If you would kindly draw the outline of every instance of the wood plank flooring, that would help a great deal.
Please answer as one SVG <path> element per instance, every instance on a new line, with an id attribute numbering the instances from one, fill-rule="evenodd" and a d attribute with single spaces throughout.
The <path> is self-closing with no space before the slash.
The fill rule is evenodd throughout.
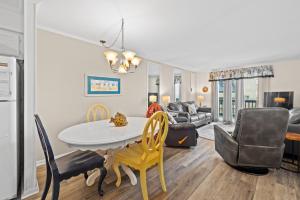
<path id="1" fill-rule="evenodd" d="M 161 189 L 157 167 L 148 170 L 147 175 L 148 192 L 150 200 L 202 200 L 251 200 L 295 200 L 300 199 L 300 175 L 283 170 L 271 170 L 269 174 L 265 176 L 254 176 L 242 173 L 228 166 L 218 154 L 214 151 L 214 142 L 204 139 L 199 138 L 198 144 L 195 148 L 185 149 L 165 148 L 164 162 L 165 166 L 165 174 L 168 192 L 164 193 Z M 111 200 L 138 200 L 142 199 L 139 182 L 136 186 L 132 186 L 128 178 L 124 176 L 120 187 L 116 188 L 114 184 L 114 178 L 109 178 L 104 185 L 104 189 L 105 193 L 104 197 L 99 197 L 97 191 L 97 185 L 88 188 L 85 184 L 83 176 L 78 176 L 62 183 L 61 186 L 60 199 L 67 200 L 94 200 L 98 199 Z M 45 172 L 45 166 L 38 167 L 37 177 L 41 192 L 44 186 Z M 26 199 L 29 200 L 35 200 L 40 199 L 40 194 L 38 194 Z M 50 190 L 47 199 L 51 199 L 51 192 Z M 112 172 L 110 176 L 114 176 Z"/>

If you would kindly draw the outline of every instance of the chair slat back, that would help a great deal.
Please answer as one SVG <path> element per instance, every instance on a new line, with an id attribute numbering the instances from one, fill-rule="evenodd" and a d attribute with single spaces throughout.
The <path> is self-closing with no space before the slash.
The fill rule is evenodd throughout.
<path id="1" fill-rule="evenodd" d="M 110 119 L 110 112 L 108 108 L 105 105 L 101 104 L 94 104 L 89 108 L 87 113 L 86 116 L 86 121 L 88 122 L 100 120 L 106 119 Z"/>
<path id="2" fill-rule="evenodd" d="M 148 121 L 144 129 L 143 135 L 142 138 L 142 145 L 145 152 L 145 156 L 155 151 L 161 151 L 168 132 L 168 119 L 167 114 L 161 111 L 159 111 L 152 115 L 152 116 Z"/>
<path id="3" fill-rule="evenodd" d="M 54 157 L 53 151 L 48 137 L 44 127 L 38 115 L 36 113 L 34 116 L 37 128 L 38 133 L 40 140 L 47 164 L 50 164 L 51 167 L 53 168 L 53 167 L 57 168 Z"/>

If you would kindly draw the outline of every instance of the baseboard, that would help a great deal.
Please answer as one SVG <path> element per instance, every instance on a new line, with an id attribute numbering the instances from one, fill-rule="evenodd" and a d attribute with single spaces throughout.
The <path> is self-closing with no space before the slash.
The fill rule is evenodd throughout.
<path id="1" fill-rule="evenodd" d="M 45 159 L 40 160 L 36 161 L 36 167 L 38 167 L 42 165 L 45 165 L 46 164 Z M 60 158 L 74 152 L 75 151 L 72 151 L 67 153 L 56 155 L 55 158 L 56 159 Z"/>
<path id="2" fill-rule="evenodd" d="M 22 195 L 21 199 L 25 199 L 29 197 L 38 193 L 39 192 L 39 188 L 37 183 L 36 186 L 33 188 L 29 190 L 23 192 Z"/>

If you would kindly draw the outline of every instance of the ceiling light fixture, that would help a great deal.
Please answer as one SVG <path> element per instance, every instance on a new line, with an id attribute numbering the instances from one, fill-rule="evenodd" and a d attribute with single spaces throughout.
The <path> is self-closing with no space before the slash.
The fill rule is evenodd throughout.
<path id="1" fill-rule="evenodd" d="M 142 59 L 136 56 L 136 53 L 132 51 L 126 50 L 124 44 L 124 20 L 122 17 L 122 22 L 121 29 L 116 38 L 110 46 L 105 45 L 106 41 L 104 40 L 100 40 L 100 42 L 101 46 L 106 48 L 110 50 L 104 52 L 104 55 L 106 59 L 110 66 L 111 70 L 115 73 L 125 74 L 128 73 L 134 73 L 136 70 Z M 121 43 L 121 54 L 111 50 L 111 48 L 115 45 L 118 40 L 120 36 L 121 34 Z"/>

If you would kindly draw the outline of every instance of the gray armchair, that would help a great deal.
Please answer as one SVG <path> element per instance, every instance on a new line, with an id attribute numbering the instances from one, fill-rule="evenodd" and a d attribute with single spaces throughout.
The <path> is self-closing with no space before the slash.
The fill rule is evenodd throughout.
<path id="1" fill-rule="evenodd" d="M 259 108 L 255 109 L 243 109 L 239 110 L 235 129 L 232 135 L 216 125 L 214 126 L 215 134 L 215 149 L 228 164 L 234 167 L 248 169 L 265 169 L 267 172 L 267 168 L 280 168 L 285 146 L 284 142 L 287 129 L 289 115 L 288 110 L 281 108 Z"/>

